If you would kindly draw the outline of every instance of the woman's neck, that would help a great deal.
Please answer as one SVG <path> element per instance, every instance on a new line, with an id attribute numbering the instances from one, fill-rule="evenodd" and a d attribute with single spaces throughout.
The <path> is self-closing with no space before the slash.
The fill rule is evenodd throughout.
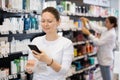
<path id="1" fill-rule="evenodd" d="M 108 30 L 110 30 L 115 27 L 109 27 Z"/>
<path id="2" fill-rule="evenodd" d="M 59 38 L 57 37 L 59 37 L 57 33 L 55 34 L 46 34 L 46 40 L 50 41 L 54 41 L 55 40 Z"/>

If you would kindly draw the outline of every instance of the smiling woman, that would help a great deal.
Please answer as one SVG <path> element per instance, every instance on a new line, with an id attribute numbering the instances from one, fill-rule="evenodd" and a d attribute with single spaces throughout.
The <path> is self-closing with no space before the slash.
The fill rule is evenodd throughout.
<path id="1" fill-rule="evenodd" d="M 26 71 L 29 73 L 33 73 L 33 80 L 65 80 L 65 76 L 69 69 L 70 68 L 73 56 L 73 48 L 72 41 L 64 37 L 58 35 L 57 30 L 58 25 L 59 27 L 60 21 L 60 17 L 59 13 L 55 8 L 51 7 L 47 7 L 42 11 L 41 18 L 41 25 L 43 30 L 46 34 L 46 35 L 39 37 L 34 38 L 31 44 L 33 44 L 37 46 L 40 49 L 41 53 L 40 55 L 37 51 L 32 51 L 32 53 L 29 53 L 29 57 L 28 61 L 29 65 L 31 61 L 32 65 L 33 63 L 34 60 L 34 67 L 33 64 L 31 67 L 26 65 Z M 35 53 L 37 54 L 32 54 Z"/>

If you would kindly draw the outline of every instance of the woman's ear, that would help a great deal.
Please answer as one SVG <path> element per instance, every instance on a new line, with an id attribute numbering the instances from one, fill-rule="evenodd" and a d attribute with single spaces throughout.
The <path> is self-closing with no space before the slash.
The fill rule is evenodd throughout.
<path id="1" fill-rule="evenodd" d="M 59 26 L 61 22 L 61 19 L 59 19 L 57 27 L 58 26 Z"/>
<path id="2" fill-rule="evenodd" d="M 111 27 L 114 27 L 116 25 L 113 23 L 112 22 Z"/>

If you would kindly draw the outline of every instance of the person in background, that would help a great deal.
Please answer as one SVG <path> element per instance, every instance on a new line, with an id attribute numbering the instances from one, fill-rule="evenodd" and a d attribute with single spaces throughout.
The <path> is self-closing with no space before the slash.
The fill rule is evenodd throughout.
<path id="1" fill-rule="evenodd" d="M 41 52 L 42 53 L 39 53 L 33 50 L 31 54 L 29 54 L 28 58 L 28 62 L 26 66 L 26 71 L 29 73 L 33 73 L 33 80 L 65 80 L 65 76 L 68 71 L 70 68 L 73 57 L 73 52 L 74 54 L 72 41 L 62 36 L 59 36 L 57 32 L 57 27 L 59 26 L 60 22 L 60 17 L 59 13 L 55 8 L 51 7 L 47 7 L 42 11 L 41 18 L 41 23 L 42 29 L 46 34 L 43 36 L 37 37 L 33 39 L 32 44 L 37 45 L 37 46 Z"/>
<path id="2" fill-rule="evenodd" d="M 84 24 L 82 28 L 82 32 L 87 35 L 88 35 L 88 37 L 92 40 L 94 44 L 98 46 L 97 56 L 99 65 L 100 65 L 100 68 L 103 80 L 113 80 L 112 77 L 111 67 L 113 64 L 114 57 L 113 54 L 113 50 L 115 46 L 116 36 L 115 28 L 117 27 L 117 21 L 116 17 L 112 16 L 110 16 L 106 18 L 105 23 L 105 27 L 96 25 L 97 24 L 94 24 L 88 20 L 89 19 L 83 17 L 81 18 L 80 18 L 83 22 L 87 22 L 90 28 L 97 32 L 98 33 L 99 33 L 102 35 L 98 38 L 91 34 L 89 30 L 85 27 L 85 23 Z"/>

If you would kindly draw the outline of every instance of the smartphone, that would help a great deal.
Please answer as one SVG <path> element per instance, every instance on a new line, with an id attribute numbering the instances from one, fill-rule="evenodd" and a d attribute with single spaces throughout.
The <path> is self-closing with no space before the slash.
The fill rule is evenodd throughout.
<path id="1" fill-rule="evenodd" d="M 41 53 L 41 52 L 36 45 L 30 44 L 28 46 L 31 50 L 35 50 L 36 52 Z"/>

